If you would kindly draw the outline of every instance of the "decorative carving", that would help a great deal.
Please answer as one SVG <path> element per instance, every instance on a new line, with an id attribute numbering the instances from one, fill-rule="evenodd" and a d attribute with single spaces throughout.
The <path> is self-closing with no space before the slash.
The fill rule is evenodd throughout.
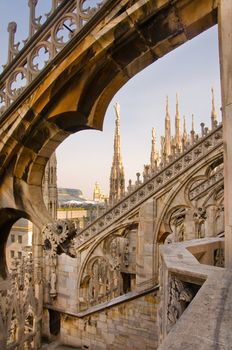
<path id="1" fill-rule="evenodd" d="M 192 200 L 198 197 L 199 193 L 202 194 L 202 193 L 208 191 L 215 183 L 215 185 L 223 181 L 223 169 L 218 169 L 214 174 L 207 179 L 205 180 L 199 181 L 195 183 L 194 182 L 194 187 L 192 186 L 191 190 L 190 188 L 189 196 L 190 200 Z"/>
<path id="2" fill-rule="evenodd" d="M 195 224 L 195 228 L 196 238 L 203 238 L 205 235 L 204 225 L 205 223 L 206 218 L 207 218 L 205 209 L 201 208 L 197 208 L 197 209 L 193 215 L 193 217 Z"/>
<path id="3" fill-rule="evenodd" d="M 172 327 L 180 317 L 183 312 L 194 297 L 194 293 L 188 285 L 188 284 L 181 281 L 175 276 L 170 276 L 169 279 L 169 292 L 168 296 L 167 315 L 167 332 L 169 332 Z"/>
<path id="4" fill-rule="evenodd" d="M 56 272 L 54 267 L 51 272 L 50 285 L 50 295 L 52 298 L 56 297 L 57 293 L 56 288 Z"/>
<path id="5" fill-rule="evenodd" d="M 44 249 L 46 253 L 47 254 L 51 256 L 56 256 L 58 248 L 59 246 L 60 248 L 63 253 L 65 249 L 68 250 L 68 248 L 61 244 L 64 244 L 68 239 L 71 243 L 71 238 L 73 238 L 76 233 L 76 231 L 75 226 L 73 222 L 69 220 L 57 220 L 56 222 L 50 223 L 48 224 L 44 227 L 42 232 L 44 237 Z"/>
<path id="6" fill-rule="evenodd" d="M 114 260 L 114 264 L 110 264 L 109 260 L 105 258 L 101 257 L 95 257 L 86 270 L 89 270 L 88 275 L 89 277 L 87 278 L 88 282 L 86 286 L 84 284 L 84 280 L 86 280 L 86 276 L 83 280 L 82 285 L 86 288 L 88 288 L 88 293 L 83 293 L 87 296 L 86 304 L 87 307 L 93 305 L 109 300 L 119 295 L 120 295 L 120 284 L 119 280 L 120 276 L 117 262 L 115 265 L 115 263 L 117 260 L 116 254 L 117 248 L 117 244 L 115 247 L 114 243 L 111 249 L 114 256 L 115 254 Z"/>
<path id="7" fill-rule="evenodd" d="M 173 213 L 170 219 L 170 225 L 172 232 L 172 234 L 168 236 L 165 242 L 165 243 L 180 242 L 184 240 L 185 238 L 185 224 L 184 226 L 185 219 L 185 215 L 186 209 L 184 208 L 180 208 L 173 212 Z"/>
<path id="8" fill-rule="evenodd" d="M 219 248 L 215 250 L 214 251 L 214 266 L 221 267 L 225 267 L 225 261 L 224 250 L 223 248 Z"/>
<path id="9" fill-rule="evenodd" d="M 70 0 L 66 6 L 61 7 L 59 12 L 54 10 L 65 0 L 52 0 L 51 11 L 45 15 L 47 19 L 53 16 L 52 20 L 42 23 L 42 15 L 36 16 L 36 7 L 39 0 L 28 0 L 29 12 L 29 25 L 28 38 L 23 41 L 21 47 L 19 42 L 15 44 L 15 36 L 18 25 L 14 22 L 9 23 L 8 28 L 9 35 L 8 58 L 7 63 L 8 71 L 3 80 L 1 86 L 0 96 L 6 95 L 4 99 L 5 104 L 3 109 L 0 105 L 0 116 L 32 81 L 45 66 L 49 62 L 60 52 L 65 45 L 92 17 L 104 3 L 104 1 L 88 2 L 90 0 Z M 24 84 L 17 91 L 11 87 L 20 71 L 24 80 Z M 9 65 L 16 57 L 20 53 L 22 58 L 14 65 Z M 41 27 L 43 23 L 43 35 L 33 36 Z M 23 47 L 25 52 L 20 52 Z"/>
<path id="10" fill-rule="evenodd" d="M 38 312 L 38 301 L 35 296 L 34 289 L 34 280 L 33 263 L 31 257 L 30 257 L 19 260 L 15 260 L 13 268 L 8 280 L 8 288 L 4 287 L 0 291 L 0 341 L 3 349 L 21 348 L 30 349 L 37 348 L 35 341 L 35 336 L 37 331 L 36 326 L 37 328 L 36 320 L 39 317 Z M 2 288 L 1 283 L 0 288 Z"/>
<path id="11" fill-rule="evenodd" d="M 123 263 L 125 267 L 128 267 L 129 265 L 129 240 L 127 239 L 125 239 L 125 242 L 123 256 Z"/>

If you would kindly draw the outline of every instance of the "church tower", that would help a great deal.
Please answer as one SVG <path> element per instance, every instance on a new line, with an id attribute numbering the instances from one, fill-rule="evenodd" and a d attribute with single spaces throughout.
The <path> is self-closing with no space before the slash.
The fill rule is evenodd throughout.
<path id="1" fill-rule="evenodd" d="M 114 106 L 116 114 L 115 128 L 114 145 L 114 151 L 112 167 L 111 166 L 110 184 L 109 203 L 112 204 L 116 203 L 119 200 L 124 196 L 125 192 L 125 186 L 124 169 L 122 164 L 120 138 L 120 106 L 117 102 L 115 106 Z"/>

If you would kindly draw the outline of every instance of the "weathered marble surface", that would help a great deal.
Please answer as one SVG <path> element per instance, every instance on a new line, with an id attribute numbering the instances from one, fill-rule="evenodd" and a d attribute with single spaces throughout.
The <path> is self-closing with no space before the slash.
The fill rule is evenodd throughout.
<path id="1" fill-rule="evenodd" d="M 232 310 L 232 272 L 227 270 L 221 269 L 223 270 L 214 272 L 207 280 L 199 291 L 197 295 L 168 335 L 158 350 L 189 350 L 193 349 L 204 350 L 227 350 L 231 349 L 232 339 L 232 334 L 230 325 Z"/>

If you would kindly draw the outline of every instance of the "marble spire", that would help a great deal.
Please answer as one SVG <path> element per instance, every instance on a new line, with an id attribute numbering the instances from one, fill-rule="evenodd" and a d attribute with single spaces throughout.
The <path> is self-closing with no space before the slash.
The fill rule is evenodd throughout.
<path id="1" fill-rule="evenodd" d="M 182 146 L 182 141 L 181 124 L 179 108 L 178 94 L 176 94 L 176 106 L 175 123 L 175 145 L 176 149 L 181 150 Z"/>
<path id="2" fill-rule="evenodd" d="M 212 89 L 211 87 L 212 97 L 212 103 L 211 118 L 211 128 L 213 129 L 215 126 L 217 122 L 217 115 L 215 107 L 214 91 L 213 87 Z"/>
<path id="3" fill-rule="evenodd" d="M 166 107 L 165 124 L 165 135 L 164 146 L 164 150 L 165 158 L 169 158 L 168 157 L 171 153 L 171 125 L 169 112 L 168 97 L 167 95 L 166 100 Z"/>
<path id="4" fill-rule="evenodd" d="M 157 149 L 156 142 L 156 132 L 155 128 L 152 128 L 152 143 L 150 159 L 151 170 L 153 171 L 157 169 L 157 166 L 159 162 L 159 153 Z"/>
<path id="5" fill-rule="evenodd" d="M 109 200 L 110 204 L 114 204 L 115 203 L 123 197 L 125 193 L 125 186 L 124 169 L 122 164 L 121 149 L 120 123 L 120 106 L 117 102 L 114 107 L 116 115 L 115 127 L 114 146 L 114 152 L 110 178 L 110 189 Z"/>
<path id="6" fill-rule="evenodd" d="M 183 146 L 186 146 L 188 139 L 187 131 L 186 126 L 186 118 L 184 115 L 183 128 Z"/>

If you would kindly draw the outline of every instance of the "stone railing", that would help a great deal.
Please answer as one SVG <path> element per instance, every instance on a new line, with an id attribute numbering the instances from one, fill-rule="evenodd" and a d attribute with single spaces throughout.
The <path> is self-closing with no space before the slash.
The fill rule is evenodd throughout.
<path id="1" fill-rule="evenodd" d="M 36 334 L 39 328 L 38 311 L 38 303 L 35 296 L 34 285 L 33 261 L 30 257 L 19 260 L 15 260 L 14 265 L 7 280 L 0 282 L 0 349 L 37 349 L 39 344 L 36 344 Z"/>
<path id="2" fill-rule="evenodd" d="M 18 25 L 14 22 L 9 23 L 8 28 L 9 36 L 8 59 L 7 63 L 4 67 L 4 71 L 0 76 L 0 115 L 2 115 L 8 108 L 21 94 L 25 89 L 38 75 L 54 58 L 64 47 L 83 27 L 93 16 L 96 13 L 106 0 L 101 1 L 75 0 L 52 0 L 51 11 L 46 15 L 47 19 L 42 25 L 42 16 L 36 17 L 36 10 L 37 0 L 29 0 L 28 4 L 30 16 L 29 21 L 29 31 L 28 38 L 21 43 L 15 43 L 15 36 Z"/>
<path id="3" fill-rule="evenodd" d="M 135 190 L 128 194 L 120 201 L 111 208 L 107 209 L 103 214 L 76 235 L 78 236 L 74 239 L 75 247 L 78 248 L 90 239 L 94 237 L 114 223 L 121 219 L 131 211 L 136 208 L 175 178 L 184 172 L 198 161 L 214 150 L 222 145 L 222 125 L 220 125 L 200 138 L 196 138 L 195 143 L 181 154 L 170 157 L 169 163 L 160 167 L 150 178 L 136 188 Z M 214 178 L 208 181 L 217 181 L 224 175 L 220 171 Z M 206 186 L 206 184 L 201 184 L 201 186 Z M 194 194 L 195 188 L 193 191 L 193 196 Z"/>
<path id="4" fill-rule="evenodd" d="M 160 268 L 160 286 L 161 300 L 159 313 L 160 335 L 160 343 L 164 339 L 189 305 L 205 281 L 215 272 L 220 271 L 223 266 L 224 268 L 224 238 L 215 237 L 211 238 L 206 238 L 171 244 L 167 244 L 160 246 L 161 263 Z"/>

